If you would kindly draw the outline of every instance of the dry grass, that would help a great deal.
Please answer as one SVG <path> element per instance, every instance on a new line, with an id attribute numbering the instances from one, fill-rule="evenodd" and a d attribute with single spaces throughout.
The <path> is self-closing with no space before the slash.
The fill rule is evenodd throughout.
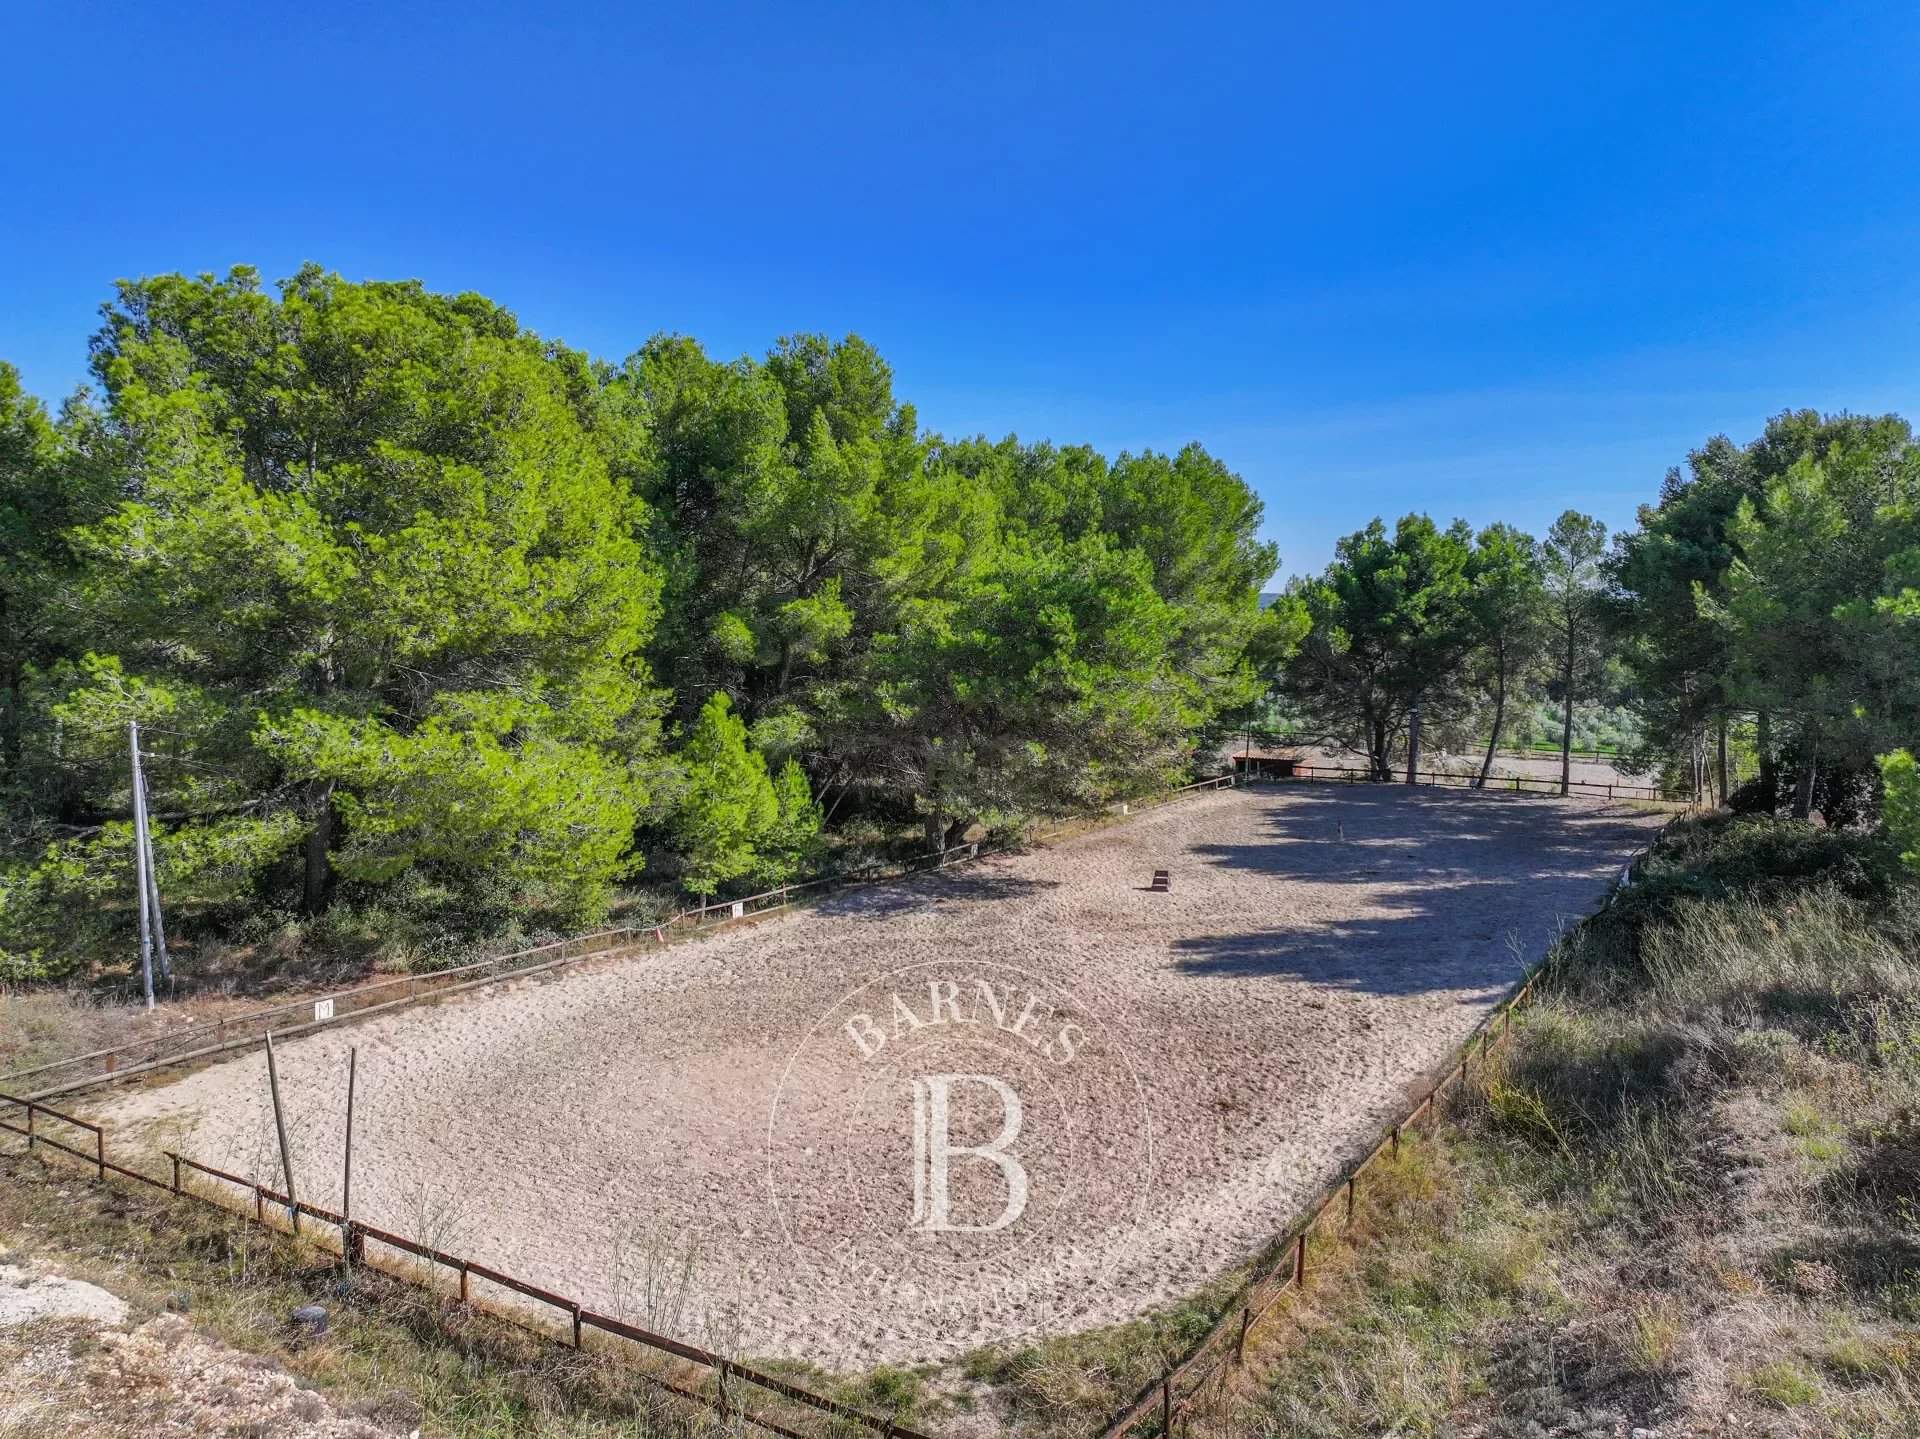
<path id="1" fill-rule="evenodd" d="M 1570 938 L 1554 991 L 1529 1017 L 1484 1087 L 1467 1092 L 1445 1128 L 1383 1173 L 1356 1227 L 1328 1256 L 1290 1323 L 1263 1336 L 1227 1398 L 1197 1416 L 1196 1434 L 1612 1436 L 1626 1432 L 1889 1435 L 1920 1432 L 1920 1139 L 1911 1116 L 1920 1106 L 1920 925 L 1913 890 L 1858 841 L 1717 823 L 1689 828 L 1650 867 L 1653 882 Z"/>
<path id="2" fill-rule="evenodd" d="M 612 1340 L 577 1353 L 505 1320 L 458 1304 L 451 1295 L 401 1282 L 363 1268 L 347 1273 L 333 1254 L 214 1211 L 114 1183 L 102 1186 L 71 1167 L 9 1153 L 0 1157 L 0 1253 L 48 1255 L 68 1275 L 104 1285 L 129 1301 L 136 1322 L 168 1308 L 185 1309 L 196 1327 L 240 1350 L 266 1357 L 322 1393 L 344 1414 L 369 1418 L 384 1428 L 474 1439 L 536 1434 L 573 1439 L 683 1439 L 758 1431 L 667 1395 L 651 1381 L 657 1374 L 685 1384 L 691 1378 Z M 889 1407 L 904 1421 L 918 1397 L 916 1385 L 881 1376 L 838 1386 L 835 1397 Z M 323 1341 L 304 1339 L 287 1322 L 293 1308 L 318 1302 L 330 1309 L 331 1329 Z M 39 1414 L 31 1404 L 0 1411 L 0 1436 L 37 1439 Z M 832 1432 L 779 1400 L 753 1401 L 754 1406 L 805 1432 Z"/>

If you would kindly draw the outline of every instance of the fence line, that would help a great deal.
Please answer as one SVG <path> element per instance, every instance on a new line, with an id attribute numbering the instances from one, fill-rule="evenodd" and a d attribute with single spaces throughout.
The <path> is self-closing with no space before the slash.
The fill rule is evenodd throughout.
<path id="1" fill-rule="evenodd" d="M 45 1146 L 90 1166 L 102 1182 L 112 1173 L 178 1198 L 189 1198 L 282 1235 L 289 1233 L 275 1219 L 284 1212 L 294 1235 L 301 1234 L 297 1220 L 303 1216 L 337 1231 L 340 1256 L 402 1282 L 434 1291 L 434 1274 L 444 1267 L 457 1275 L 461 1303 L 487 1311 L 545 1339 L 581 1350 L 589 1328 L 706 1370 L 716 1382 L 712 1395 L 653 1374 L 644 1377 L 670 1392 L 789 1439 L 808 1439 L 797 1431 L 735 1403 L 728 1397 L 727 1382 L 734 1379 L 842 1421 L 898 1439 L 929 1439 L 922 1433 L 723 1355 L 588 1309 L 573 1299 L 472 1260 L 452 1255 L 388 1230 L 378 1228 L 173 1151 L 163 1152 L 172 1169 L 165 1179 L 107 1160 L 104 1127 L 48 1107 L 36 1099 L 0 1092 L 0 1129 L 26 1137 L 29 1156 Z M 493 1305 L 476 1304 L 470 1288 L 476 1278 L 560 1311 L 565 1338 Z M 409 1267 L 368 1259 L 368 1241 L 427 1263 L 425 1278 Z M 48 1135 L 43 1120 L 89 1132 L 95 1140 L 93 1153 Z M 246 1195 L 239 1207 L 185 1181 L 189 1174 L 220 1182 Z M 14 1110 L 24 1111 L 25 1125 L 14 1122 Z M 304 1236 L 318 1243 L 322 1230 Z"/>
<path id="2" fill-rule="evenodd" d="M 263 1043 L 269 1029 L 278 1037 L 293 1037 L 330 1024 L 512 978 L 523 977 L 620 950 L 665 944 L 672 933 L 713 928 L 790 907 L 796 902 L 842 889 L 896 880 L 943 869 L 1011 848 L 1018 836 L 962 843 L 903 861 L 877 862 L 843 874 L 784 886 L 750 896 L 682 909 L 652 925 L 623 926 L 559 940 L 444 970 L 377 981 L 322 996 L 293 1001 L 0 1075 L 0 1083 L 17 1084 L 28 1078 L 41 1078 L 31 1093 L 35 1099 L 54 1096 Z M 1114 803 L 1103 812 L 1123 817 L 1205 790 L 1233 786 L 1235 777 L 1230 774 L 1188 784 L 1147 798 Z M 56 1073 L 94 1064 L 94 1071 L 48 1079 Z M 1061 825 L 1035 830 L 1038 839 Z"/>
<path id="3" fill-rule="evenodd" d="M 1288 761 L 1256 758 L 1245 762 L 1242 770 L 1252 778 L 1273 780 L 1288 778 L 1326 779 L 1356 783 L 1403 783 L 1403 772 L 1383 781 L 1375 778 L 1371 770 L 1357 767 L 1314 765 Z M 1557 778 L 1533 776 L 1489 776 L 1485 786 L 1479 785 L 1477 774 L 1423 770 L 1415 772 L 1415 778 L 1427 787 L 1459 787 L 1519 793 L 1559 794 L 1560 782 Z M 1626 783 L 1571 780 L 1568 792 L 1585 797 L 1646 800 L 1670 804 L 1688 804 L 1692 802 L 1670 798 L 1657 786 Z"/>
<path id="4" fill-rule="evenodd" d="M 1276 748 L 1303 747 L 1326 748 L 1352 748 L 1327 736 L 1315 737 L 1295 732 L 1264 735 L 1256 728 L 1253 738 L 1263 747 Z M 1496 757 L 1523 759 L 1560 759 L 1562 754 L 1559 744 L 1555 743 L 1544 746 L 1529 747 L 1516 745 L 1498 747 L 1493 751 Z M 1567 752 L 1567 757 L 1580 762 L 1609 763 L 1632 759 L 1632 753 L 1618 749 L 1573 746 Z M 1486 748 L 1484 739 L 1459 752 L 1464 754 L 1484 755 Z"/>
<path id="5" fill-rule="evenodd" d="M 1491 1052 L 1511 1037 L 1514 1011 L 1527 1002 L 1558 950 L 1553 951 L 1527 974 L 1509 997 L 1483 1020 L 1453 1054 L 1443 1077 L 1400 1119 L 1389 1125 L 1364 1157 L 1320 1189 L 1276 1251 L 1279 1258 L 1246 1283 L 1238 1306 L 1229 1306 L 1209 1331 L 1159 1378 L 1144 1386 L 1131 1403 L 1103 1427 L 1097 1439 L 1126 1439 L 1136 1427 L 1157 1414 L 1163 1439 L 1169 1439 L 1210 1380 L 1224 1379 L 1227 1364 L 1243 1364 L 1248 1333 L 1289 1292 L 1304 1288 L 1310 1261 L 1310 1239 L 1339 1204 L 1344 1206 L 1344 1223 L 1352 1221 L 1362 1178 L 1382 1154 L 1398 1154 L 1402 1134 L 1432 1120 L 1448 1090 L 1466 1082 L 1476 1053 L 1482 1071 Z M 1595 912 L 1611 906 L 1628 884 L 1635 869 L 1692 810 L 1674 815 L 1627 865 Z"/>
<path id="6" fill-rule="evenodd" d="M 928 1439 L 923 1434 L 701 1348 L 642 1329 L 511 1275 L 383 1230 L 168 1150 L 171 1182 L 108 1160 L 105 1127 L 50 1108 L 38 1097 L 0 1093 L 0 1130 L 25 1136 L 29 1156 L 43 1145 L 92 1167 L 102 1183 L 112 1173 L 285 1233 L 271 1216 L 284 1211 L 296 1235 L 301 1215 L 338 1230 L 341 1254 L 398 1280 L 432 1289 L 434 1272 L 443 1267 L 458 1275 L 461 1302 L 472 1304 L 471 1281 L 477 1278 L 558 1310 L 567 1318 L 569 1341 L 503 1312 L 496 1314 L 547 1339 L 583 1348 L 585 1329 L 594 1329 L 711 1370 L 718 1391 L 713 1396 L 649 1375 L 661 1388 L 790 1439 L 807 1439 L 798 1432 L 729 1402 L 725 1386 L 730 1377 L 856 1425 L 904 1439 Z M 1383 1153 L 1398 1152 L 1401 1133 L 1432 1119 L 1447 1090 L 1466 1081 L 1477 1050 L 1480 1063 L 1511 1034 L 1514 1011 L 1530 999 L 1552 953 L 1458 1047 L 1446 1073 L 1402 1119 L 1389 1126 L 1362 1160 L 1324 1186 L 1279 1250 L 1280 1258 L 1244 1286 L 1238 1309 L 1230 1308 L 1179 1362 L 1142 1390 L 1101 1432 L 1100 1439 L 1123 1439 L 1158 1409 L 1164 1435 L 1170 1435 L 1210 1379 L 1223 1375 L 1228 1358 L 1241 1363 L 1248 1333 L 1287 1293 L 1305 1285 L 1310 1257 L 1309 1241 L 1344 1194 L 1345 1218 L 1352 1221 L 1360 1179 Z M 252 1200 L 250 1213 L 183 1183 L 186 1170 L 239 1188 Z M 1142 803 L 1130 801 L 1115 806 L 1123 816 L 1200 790 L 1235 787 L 1233 774 L 1189 785 Z M 411 1270 L 367 1260 L 367 1240 L 428 1263 L 425 1281 Z M 934 852 L 905 873 L 947 867 L 949 855 L 977 856 L 1005 846 L 974 843 Z M 1601 906 L 1610 905 L 1630 881 L 1634 868 L 1687 813 L 1676 814 L 1626 867 Z M 787 906 L 794 891 L 876 881 L 844 878 L 785 887 L 751 899 L 779 899 L 756 912 Z M 92 1153 L 44 1133 L 39 1117 L 93 1135 Z M 744 901 L 730 901 L 676 914 L 675 921 L 726 910 L 722 924 L 745 916 Z M 561 955 L 535 969 L 576 961 L 562 941 L 448 974 L 559 948 Z M 411 1000 L 411 996 L 349 1012 L 361 1015 Z M 1338 770 L 1332 776 L 1352 782 L 1366 776 L 1363 770 Z M 5 1105 L 24 1111 L 25 1125 L 13 1123 Z M 441 994 L 501 977 L 491 976 L 434 992 Z M 582 940 L 637 932 L 612 929 Z M 278 1006 L 245 1019 L 281 1012 L 290 1006 Z M 652 933 L 663 944 L 666 922 Z"/>

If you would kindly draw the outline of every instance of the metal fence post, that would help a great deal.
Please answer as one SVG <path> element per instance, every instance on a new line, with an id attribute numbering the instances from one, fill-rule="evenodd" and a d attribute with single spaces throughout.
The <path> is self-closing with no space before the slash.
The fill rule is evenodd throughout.
<path id="1" fill-rule="evenodd" d="M 170 1154 L 172 1169 L 172 1191 L 177 1197 L 181 1192 L 181 1160 L 177 1154 Z"/>
<path id="2" fill-rule="evenodd" d="M 1307 1269 L 1307 1232 L 1303 1229 L 1296 1238 L 1295 1271 L 1294 1277 L 1296 1285 L 1303 1288 Z"/>
<path id="3" fill-rule="evenodd" d="M 29 1101 L 26 1105 L 27 1131 L 28 1145 L 27 1150 L 29 1154 L 34 1153 L 36 1144 L 35 1127 L 35 1120 L 36 1108 Z"/>
<path id="4" fill-rule="evenodd" d="M 106 1170 L 104 1154 L 104 1128 L 96 1128 L 96 1156 L 99 1181 L 105 1182 Z"/>

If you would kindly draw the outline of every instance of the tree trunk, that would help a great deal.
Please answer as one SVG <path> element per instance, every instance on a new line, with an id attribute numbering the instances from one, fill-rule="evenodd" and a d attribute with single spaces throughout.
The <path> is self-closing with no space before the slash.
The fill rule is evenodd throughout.
<path id="1" fill-rule="evenodd" d="M 1420 716 L 1417 704 L 1410 711 L 1408 719 L 1408 749 L 1406 779 L 1408 785 L 1416 785 L 1420 742 Z"/>
<path id="2" fill-rule="evenodd" d="M 330 851 L 334 832 L 334 815 L 332 801 L 333 785 L 331 781 L 315 782 L 310 793 L 313 803 L 313 823 L 305 844 L 305 863 L 303 909 L 308 916 L 316 916 L 324 912 L 329 902 L 331 873 Z"/>
<path id="3" fill-rule="evenodd" d="M 1561 796 L 1570 794 L 1570 761 L 1573 701 L 1570 660 L 1563 696 L 1562 772 L 1560 786 Z"/>
<path id="4" fill-rule="evenodd" d="M 1797 820 L 1808 820 L 1811 814 L 1816 771 L 1817 745 L 1817 733 L 1810 728 L 1802 735 L 1802 756 L 1796 780 L 1792 817 Z"/>
<path id="5" fill-rule="evenodd" d="M 10 779 L 18 780 L 23 747 L 23 731 L 20 714 L 21 704 L 21 690 L 24 683 L 24 666 L 17 662 L 10 664 L 4 683 L 0 688 L 0 767 Z"/>
<path id="6" fill-rule="evenodd" d="M 1771 743 L 1770 713 L 1763 710 L 1756 713 L 1756 745 L 1758 756 L 1760 784 L 1769 818 L 1777 812 L 1778 798 L 1778 767 Z"/>
<path id="7" fill-rule="evenodd" d="M 1729 797 L 1728 746 L 1728 717 L 1723 709 L 1718 715 L 1717 726 L 1717 782 L 1719 794 L 1719 804 L 1727 804 Z"/>
<path id="8" fill-rule="evenodd" d="M 937 790 L 930 790 L 926 798 L 929 807 L 925 822 L 925 834 L 929 852 L 936 852 L 943 848 L 946 829 L 945 815 Z"/>
<path id="9" fill-rule="evenodd" d="M 1370 766 L 1372 780 L 1386 781 L 1391 779 L 1387 742 L 1387 727 L 1385 721 L 1375 721 L 1371 727 Z"/>
<path id="10" fill-rule="evenodd" d="M 1491 733 L 1481 769 L 1475 787 L 1484 788 L 1490 773 L 1503 723 L 1506 694 L 1504 665 L 1498 674 L 1496 692 L 1496 707 L 1491 729 Z"/>

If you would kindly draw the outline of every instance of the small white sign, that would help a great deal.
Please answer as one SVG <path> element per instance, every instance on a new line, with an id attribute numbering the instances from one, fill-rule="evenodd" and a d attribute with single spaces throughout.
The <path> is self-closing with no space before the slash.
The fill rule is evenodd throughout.
<path id="1" fill-rule="evenodd" d="M 744 901 L 734 901 L 731 906 L 731 914 L 733 918 L 741 918 L 744 914 Z"/>
<path id="2" fill-rule="evenodd" d="M 330 998 L 314 1002 L 314 1021 L 319 1022 L 329 1020 L 334 1017 L 334 1000 Z"/>

